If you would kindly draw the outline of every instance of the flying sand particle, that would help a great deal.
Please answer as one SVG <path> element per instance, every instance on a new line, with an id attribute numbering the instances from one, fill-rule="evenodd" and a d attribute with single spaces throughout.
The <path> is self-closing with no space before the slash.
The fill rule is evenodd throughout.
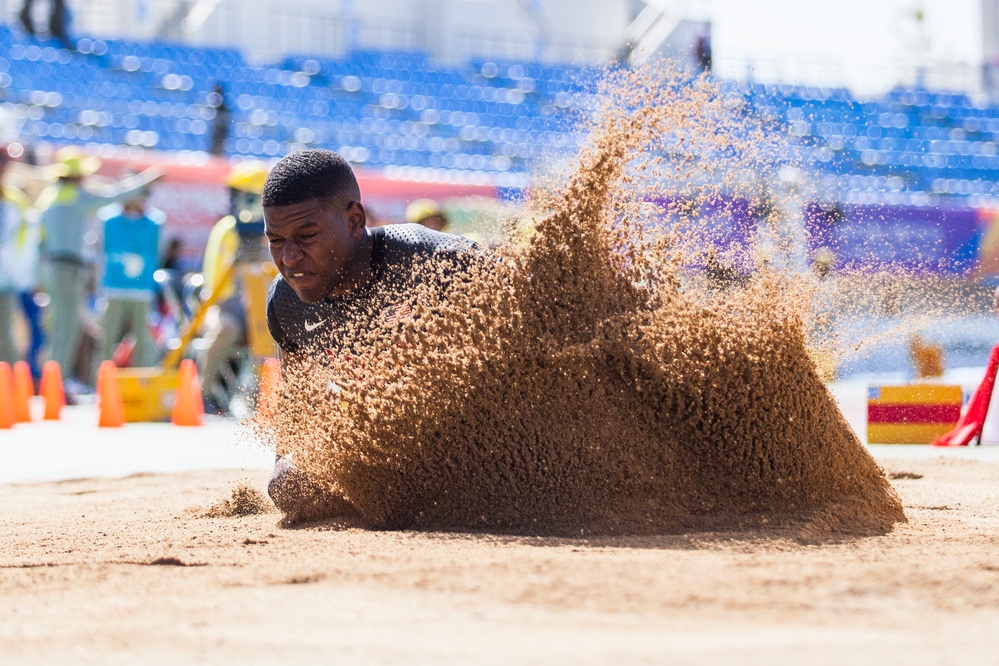
<path id="1" fill-rule="evenodd" d="M 704 270 L 707 251 L 714 242 L 700 212 L 727 191 L 760 203 L 756 176 L 770 170 L 772 141 L 760 123 L 703 79 L 689 85 L 636 72 L 610 75 L 587 144 L 567 178 L 534 194 L 531 211 L 513 226 L 506 242 L 452 280 L 446 301 L 429 288 L 408 295 L 417 317 L 400 325 L 359 325 L 354 335 L 364 356 L 287 368 L 280 409 L 267 436 L 372 527 L 504 531 L 535 534 L 640 534 L 798 524 L 806 534 L 883 533 L 905 518 L 897 495 L 837 409 L 808 351 L 810 294 L 806 286 L 765 257 L 721 248 L 717 256 L 729 273 Z M 420 270 L 454 272 L 430 262 Z M 762 215 L 778 215 L 772 201 Z"/>

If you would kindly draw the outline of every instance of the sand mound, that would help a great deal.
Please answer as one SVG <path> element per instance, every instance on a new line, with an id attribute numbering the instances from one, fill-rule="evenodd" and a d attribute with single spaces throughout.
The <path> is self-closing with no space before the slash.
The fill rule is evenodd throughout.
<path id="1" fill-rule="evenodd" d="M 213 518 L 238 517 L 275 512 L 275 507 L 268 497 L 255 487 L 247 483 L 241 483 L 234 488 L 230 497 L 224 498 L 206 510 L 200 513 L 200 517 Z"/>
<path id="2" fill-rule="evenodd" d="M 766 261 L 752 264 L 752 252 L 725 257 L 732 267 L 746 260 L 745 280 L 704 282 L 705 247 L 713 243 L 698 211 L 724 187 L 729 191 L 754 187 L 737 176 L 765 168 L 766 135 L 732 101 L 703 81 L 691 84 L 630 74 L 612 76 L 587 145 L 564 184 L 537 194 L 531 215 L 511 232 L 509 241 L 454 280 L 446 303 L 429 290 L 410 295 L 418 318 L 398 328 L 357 331 L 372 351 L 362 362 L 341 358 L 333 368 L 291 368 L 273 434 L 280 454 L 294 450 L 296 461 L 354 507 L 373 526 L 394 528 L 481 529 L 553 534 L 652 533 L 803 521 L 818 533 L 879 533 L 905 518 L 899 501 L 881 471 L 851 431 L 818 376 L 806 342 L 807 302 L 801 284 Z"/>

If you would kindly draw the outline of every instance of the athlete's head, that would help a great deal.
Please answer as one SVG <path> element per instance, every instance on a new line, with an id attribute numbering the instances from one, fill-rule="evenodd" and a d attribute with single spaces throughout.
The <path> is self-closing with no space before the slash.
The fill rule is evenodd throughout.
<path id="1" fill-rule="evenodd" d="M 267 178 L 263 191 L 265 229 L 272 257 L 279 271 L 301 300 L 311 303 L 351 288 L 366 268 L 366 213 L 360 201 L 360 191 L 352 169 L 345 159 L 334 152 L 316 149 L 299 151 L 286 156 L 274 166 Z"/>

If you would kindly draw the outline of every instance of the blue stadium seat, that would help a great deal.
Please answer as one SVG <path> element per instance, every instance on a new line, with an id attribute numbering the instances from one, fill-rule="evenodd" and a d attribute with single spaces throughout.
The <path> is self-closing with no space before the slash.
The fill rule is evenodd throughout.
<path id="1" fill-rule="evenodd" d="M 223 82 L 234 121 L 227 151 L 247 156 L 274 157 L 297 145 L 320 145 L 349 152 L 348 157 L 370 166 L 395 166 L 525 173 L 532 168 L 531 158 L 546 150 L 572 152 L 581 141 L 573 129 L 581 103 L 596 90 L 600 72 L 591 67 L 479 58 L 455 67 L 443 66 L 424 52 L 360 50 L 339 58 L 294 54 L 271 66 L 251 66 L 236 49 L 195 47 L 180 43 L 81 38 L 74 54 L 0 26 L 0 93 L 35 110 L 24 128 L 26 138 L 62 143 L 130 143 L 162 150 L 204 150 L 211 127 L 204 100 L 217 82 Z M 959 94 L 898 87 L 874 100 L 859 101 L 849 89 L 721 81 L 722 93 L 744 98 L 761 116 L 787 127 L 795 142 L 788 154 L 798 151 L 829 177 L 857 177 L 847 187 L 853 192 L 895 193 L 944 192 L 955 197 L 997 193 L 999 178 L 999 107 Z"/>

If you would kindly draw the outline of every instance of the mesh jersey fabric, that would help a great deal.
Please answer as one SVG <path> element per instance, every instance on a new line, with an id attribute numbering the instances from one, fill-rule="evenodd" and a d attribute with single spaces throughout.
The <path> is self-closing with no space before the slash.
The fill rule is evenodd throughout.
<path id="1" fill-rule="evenodd" d="M 340 354 L 359 354 L 364 352 L 354 347 L 359 332 L 406 319 L 412 305 L 415 287 L 428 281 L 430 274 L 444 291 L 450 277 L 469 264 L 476 248 L 475 244 L 461 237 L 434 231 L 417 224 L 400 224 L 372 229 L 372 275 L 368 283 L 352 292 L 315 303 L 304 303 L 280 275 L 272 283 L 267 299 L 267 321 L 270 332 L 284 353 L 312 353 L 325 360 Z M 434 260 L 441 271 L 419 270 L 418 263 Z"/>

